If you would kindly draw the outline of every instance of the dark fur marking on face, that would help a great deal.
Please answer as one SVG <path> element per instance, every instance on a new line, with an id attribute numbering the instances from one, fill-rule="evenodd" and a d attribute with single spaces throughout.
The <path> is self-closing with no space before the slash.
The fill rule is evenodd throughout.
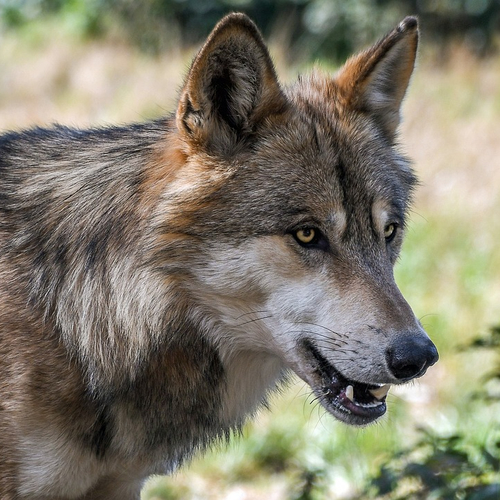
<path id="1" fill-rule="evenodd" d="M 368 210 L 370 228 L 372 232 L 372 235 L 375 241 L 379 241 L 380 239 L 380 235 L 378 230 L 377 229 L 377 222 L 374 218 L 373 209 Z M 368 207 L 372 208 L 375 201 L 372 197 L 369 203 Z"/>
<path id="2" fill-rule="evenodd" d="M 110 416 L 108 406 L 100 406 L 96 413 L 96 419 L 88 433 L 84 434 L 83 438 L 84 444 L 86 444 L 90 447 L 97 457 L 101 459 L 104 458 L 111 444 L 113 435 L 113 427 Z"/>

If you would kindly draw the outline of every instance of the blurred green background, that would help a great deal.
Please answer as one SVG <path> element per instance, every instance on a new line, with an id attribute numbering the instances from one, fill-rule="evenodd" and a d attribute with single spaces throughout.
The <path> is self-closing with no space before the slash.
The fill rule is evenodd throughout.
<path id="1" fill-rule="evenodd" d="M 152 478 L 144 488 L 143 500 L 201 499 L 253 500 L 384 499 L 444 499 L 499 500 L 500 494 L 500 349 L 500 299 L 500 109 L 499 0 L 159 0 L 0 0 L 0 129 L 14 129 L 57 122 L 81 127 L 143 120 L 172 112 L 186 68 L 200 43 L 223 14 L 236 10 L 247 12 L 263 30 L 282 80 L 286 83 L 316 65 L 333 72 L 349 54 L 375 41 L 408 14 L 419 14 L 422 34 L 419 62 L 404 107 L 404 120 L 401 130 L 402 147 L 414 160 L 421 182 L 414 205 L 408 235 L 396 273 L 399 286 L 439 348 L 441 360 L 424 378 L 390 392 L 388 414 L 381 422 L 366 429 L 347 428 L 324 413 L 301 382 L 295 380 L 287 390 L 273 399 L 270 411 L 263 411 L 227 446 L 220 446 L 169 478 Z"/>
<path id="2" fill-rule="evenodd" d="M 437 43 L 444 43 L 451 39 L 464 40 L 475 53 L 483 55 L 491 48 L 500 18 L 500 3 L 495 0 L 258 0 L 11 0 L 0 0 L 0 8 L 4 27 L 17 28 L 42 17 L 61 16 L 73 19 L 75 30 L 86 37 L 100 37 L 108 35 L 113 24 L 119 24 L 126 34 L 127 38 L 146 52 L 158 53 L 178 43 L 189 44 L 198 43 L 206 37 L 216 22 L 229 11 L 243 11 L 252 17 L 266 36 L 271 36 L 278 31 L 295 54 L 296 50 L 306 57 L 324 57 L 331 59 L 342 60 L 358 47 L 369 42 L 392 27 L 396 19 L 410 13 L 419 15 L 425 32 Z"/>

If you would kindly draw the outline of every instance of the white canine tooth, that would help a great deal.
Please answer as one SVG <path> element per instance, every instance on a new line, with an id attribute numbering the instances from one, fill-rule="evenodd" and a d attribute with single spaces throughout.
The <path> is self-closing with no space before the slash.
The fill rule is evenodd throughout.
<path id="1" fill-rule="evenodd" d="M 345 394 L 348 399 L 353 402 L 354 398 L 354 392 L 353 387 L 352 385 L 348 385 L 345 391 Z"/>
<path id="2" fill-rule="evenodd" d="M 388 393 L 391 386 L 391 384 L 386 384 L 382 386 L 375 389 L 370 389 L 369 391 L 376 399 L 380 400 L 384 398 L 387 394 Z"/>

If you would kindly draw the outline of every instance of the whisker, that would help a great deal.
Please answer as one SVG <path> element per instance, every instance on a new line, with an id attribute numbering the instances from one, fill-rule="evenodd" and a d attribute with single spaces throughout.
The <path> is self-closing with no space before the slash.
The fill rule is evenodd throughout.
<path id="1" fill-rule="evenodd" d="M 311 335 L 322 337 L 320 340 L 322 341 L 331 343 L 333 345 L 337 346 L 341 349 L 341 345 L 338 343 L 341 343 L 348 346 L 348 342 L 338 339 L 332 339 L 332 338 L 320 333 L 313 330 L 306 330 L 302 329 L 300 330 L 288 330 L 288 333 L 295 334 L 300 333 L 298 334 L 302 333 L 313 334 Z"/>
<path id="2" fill-rule="evenodd" d="M 255 318 L 236 325 L 238 328 L 246 325 L 267 319 L 271 318 L 272 316 L 273 315 L 269 315 L 267 316 L 262 317 L 258 318 Z"/>
<path id="3" fill-rule="evenodd" d="M 328 336 L 324 334 L 322 334 L 318 332 L 311 332 L 309 333 L 313 333 L 318 336 L 328 340 L 342 343 L 346 345 L 350 342 L 340 339 L 335 339 L 335 340 Z"/>
<path id="4" fill-rule="evenodd" d="M 341 362 L 351 362 L 353 361 L 353 357 L 340 357 L 336 355 L 339 353 L 344 353 L 341 351 L 335 351 L 336 356 L 334 360 L 333 361 L 334 363 Z M 284 351 L 284 354 L 287 355 L 290 353 L 294 354 L 296 351 L 295 347 L 291 346 L 289 349 Z"/>
<path id="5" fill-rule="evenodd" d="M 300 322 L 300 324 L 303 324 L 313 326 L 320 328 L 322 328 L 330 333 L 339 337 L 345 337 L 345 334 L 342 334 L 331 329 L 323 325 L 309 322 Z"/>
<path id="6" fill-rule="evenodd" d="M 307 384 L 303 383 L 306 384 L 300 387 L 300 388 L 294 396 L 293 399 L 294 400 L 298 398 L 309 398 L 311 394 L 310 388 Z"/>
<path id="7" fill-rule="evenodd" d="M 315 396 L 310 402 L 309 400 L 309 405 L 312 405 L 316 403 L 319 403 L 321 399 L 321 396 Z M 311 396 L 313 394 L 312 392 Z"/>
<path id="8" fill-rule="evenodd" d="M 428 313 L 419 318 L 419 321 L 424 328 L 427 328 L 425 327 L 423 322 L 424 318 L 433 317 L 435 317 L 439 315 L 436 313 Z"/>
<path id="9" fill-rule="evenodd" d="M 237 320 L 238 320 L 246 316 L 254 314 L 260 314 L 269 313 L 269 311 L 267 310 L 263 310 L 261 311 L 252 311 L 242 314 L 234 319 Z"/>
<path id="10" fill-rule="evenodd" d="M 330 345 L 332 345 L 339 348 L 339 349 L 343 349 L 342 345 L 340 344 L 335 340 L 325 337 L 326 338 L 317 339 L 317 341 L 320 341 Z M 293 334 L 302 333 L 316 335 L 317 332 L 306 330 L 289 330 L 288 333 Z"/>
<path id="11" fill-rule="evenodd" d="M 366 326 L 371 330 L 380 335 L 380 334 L 386 337 L 388 336 L 387 332 L 386 332 L 382 329 L 380 329 L 372 325 L 367 324 Z"/>
<path id="12" fill-rule="evenodd" d="M 343 354 L 351 353 L 357 355 L 358 353 L 358 351 L 354 349 L 353 349 L 340 348 L 335 350 L 336 352 L 345 353 Z M 332 345 L 328 343 L 324 344 L 322 345 L 328 347 Z M 321 338 L 320 341 L 318 342 L 321 342 Z M 333 346 L 336 347 L 338 346 Z"/>
<path id="13" fill-rule="evenodd" d="M 306 412 L 307 405 L 308 403 L 311 404 L 310 399 L 312 395 L 313 397 L 313 393 L 309 390 L 305 395 L 304 400 L 302 407 L 302 411 L 304 415 Z"/>
<path id="14" fill-rule="evenodd" d="M 315 342 L 318 344 L 322 343 L 325 346 L 332 346 L 336 348 L 336 352 L 349 353 L 358 354 L 358 351 L 355 349 L 350 349 L 340 345 L 336 343 L 330 339 L 323 339 L 319 338 L 321 339 L 315 339 Z M 289 332 L 292 333 L 307 333 L 314 334 L 315 332 L 304 331 L 300 331 L 298 332 Z"/>

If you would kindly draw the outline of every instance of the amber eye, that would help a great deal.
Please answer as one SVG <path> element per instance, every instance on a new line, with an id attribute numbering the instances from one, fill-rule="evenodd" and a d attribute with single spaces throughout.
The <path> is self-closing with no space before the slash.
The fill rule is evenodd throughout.
<path id="1" fill-rule="evenodd" d="M 297 230 L 295 234 L 296 238 L 300 243 L 307 244 L 311 243 L 315 240 L 316 236 L 316 232 L 315 229 L 311 228 L 304 228 Z"/>
<path id="2" fill-rule="evenodd" d="M 384 236 L 387 242 L 389 242 L 393 240 L 396 234 L 397 229 L 397 225 L 395 223 L 391 223 L 391 224 L 386 225 L 384 229 Z"/>

